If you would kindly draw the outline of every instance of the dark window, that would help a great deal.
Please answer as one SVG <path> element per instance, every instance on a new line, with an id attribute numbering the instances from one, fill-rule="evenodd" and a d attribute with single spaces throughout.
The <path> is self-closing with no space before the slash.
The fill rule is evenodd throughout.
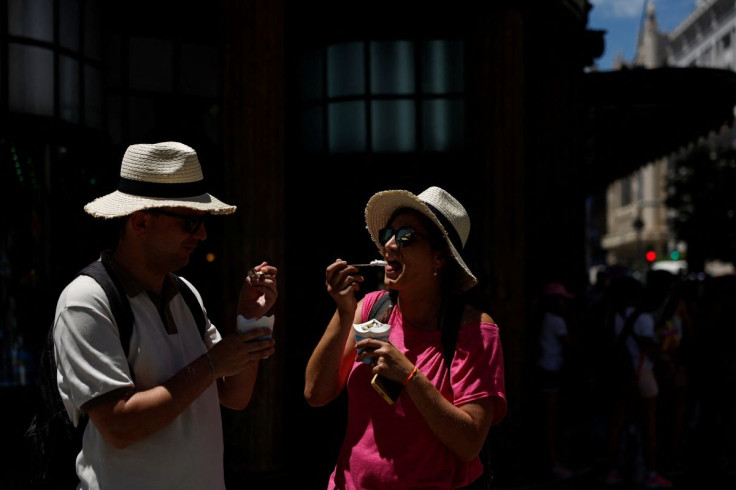
<path id="1" fill-rule="evenodd" d="M 385 153 L 428 151 L 439 152 L 463 149 L 465 105 L 463 42 L 458 40 L 383 40 L 337 43 L 305 53 L 300 65 L 301 131 L 302 148 L 308 152 L 333 154 L 366 152 Z"/>
<path id="2" fill-rule="evenodd" d="M 73 124 L 77 124 L 96 129 L 103 129 L 101 116 L 103 95 L 100 56 L 93 56 L 100 43 L 101 31 L 98 0 L 85 0 L 83 13 L 80 0 L 65 0 L 57 18 L 53 16 L 55 0 L 7 0 L 8 35 L 5 39 L 8 52 L 6 71 L 8 79 L 2 83 L 8 88 L 4 94 L 4 106 L 13 113 L 57 118 Z"/>

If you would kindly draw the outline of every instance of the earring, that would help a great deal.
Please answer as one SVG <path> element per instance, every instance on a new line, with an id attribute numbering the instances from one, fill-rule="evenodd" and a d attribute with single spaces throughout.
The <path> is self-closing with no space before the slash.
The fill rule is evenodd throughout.
<path id="1" fill-rule="evenodd" d="M 434 269 L 433 270 L 433 276 L 437 277 L 435 276 L 437 276 L 437 272 L 436 268 Z"/>

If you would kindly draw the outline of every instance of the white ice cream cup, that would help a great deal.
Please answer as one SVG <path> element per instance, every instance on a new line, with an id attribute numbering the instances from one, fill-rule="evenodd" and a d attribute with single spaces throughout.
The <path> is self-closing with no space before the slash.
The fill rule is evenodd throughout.
<path id="1" fill-rule="evenodd" d="M 375 319 L 372 319 L 367 322 L 359 324 L 353 324 L 353 330 L 356 343 L 367 338 L 377 339 L 383 341 L 388 341 L 391 327 L 391 325 L 382 323 Z M 366 358 L 361 361 L 365 363 L 371 363 L 371 359 Z"/>
<path id="2" fill-rule="evenodd" d="M 244 333 L 258 327 L 265 327 L 271 329 L 271 334 L 258 337 L 252 340 L 264 340 L 272 338 L 274 319 L 274 315 L 264 316 L 257 319 L 247 319 L 242 315 L 238 315 L 237 320 L 237 332 L 240 334 Z"/>

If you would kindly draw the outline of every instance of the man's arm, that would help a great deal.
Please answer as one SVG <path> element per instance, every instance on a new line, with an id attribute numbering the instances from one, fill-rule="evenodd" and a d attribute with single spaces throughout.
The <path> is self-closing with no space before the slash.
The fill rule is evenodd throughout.
<path id="1" fill-rule="evenodd" d="M 221 405 L 234 410 L 243 410 L 250 402 L 254 389 L 259 369 L 259 361 L 267 358 L 275 353 L 275 342 L 272 338 L 264 340 L 253 340 L 259 337 L 271 333 L 268 328 L 257 328 L 242 334 L 234 333 L 229 335 L 213 347 L 210 352 L 216 374 L 219 399 Z M 218 375 L 223 367 L 233 374 L 225 376 Z M 232 366 L 220 366 L 221 359 L 232 362 Z M 220 349 L 228 349 L 221 357 Z M 239 351 L 231 352 L 234 348 Z"/>
<path id="2" fill-rule="evenodd" d="M 98 402 L 94 399 L 81 408 L 86 409 L 91 421 L 107 441 L 115 447 L 121 449 L 160 430 L 171 422 L 202 394 L 213 381 L 212 372 L 208 359 L 203 355 L 185 367 L 164 384 L 117 399 Z"/>
<path id="3" fill-rule="evenodd" d="M 194 402 L 210 385 L 213 381 L 218 380 L 218 388 L 234 386 L 235 399 L 225 395 L 226 406 L 243 409 L 251 397 L 259 360 L 274 353 L 273 340 L 250 341 L 267 333 L 269 329 L 255 329 L 245 334 L 231 334 L 224 338 L 209 351 L 209 360 L 207 354 L 200 356 L 163 384 L 143 391 L 139 391 L 121 398 L 102 400 L 94 399 L 82 407 L 88 412 L 90 419 L 108 442 L 118 448 L 123 448 L 158 431 L 170 423 Z"/>
<path id="4" fill-rule="evenodd" d="M 256 266 L 247 274 L 240 291 L 238 306 L 238 314 L 248 319 L 254 319 L 265 315 L 271 310 L 275 303 L 278 295 L 277 288 L 277 268 L 269 265 L 266 261 Z M 230 376 L 218 379 L 218 390 L 220 402 L 225 407 L 237 410 L 243 410 L 250 401 L 253 393 L 259 369 L 259 360 L 268 358 L 275 352 L 273 339 L 252 342 L 252 359 L 245 368 Z M 233 334 L 242 340 L 246 339 L 250 340 L 262 335 L 272 333 L 267 329 L 255 329 L 256 335 L 251 331 L 246 334 Z M 213 349 L 218 348 L 219 342 Z"/>
<path id="5" fill-rule="evenodd" d="M 269 329 L 257 328 L 244 334 L 233 333 L 224 337 L 205 354 L 199 357 L 183 368 L 163 384 L 141 391 L 130 392 L 128 388 L 114 389 L 92 399 L 82 406 L 105 439 L 116 447 L 124 447 L 157 431 L 169 424 L 197 399 L 214 380 L 218 380 L 218 391 L 222 405 L 232 408 L 244 408 L 251 398 L 258 370 L 258 361 L 274 354 L 274 339 L 254 341 L 258 337 L 270 333 Z M 86 331 L 104 334 L 113 329 L 101 329 L 99 325 L 110 321 L 105 314 L 91 309 L 84 309 L 74 317 L 65 314 L 60 322 L 74 324 L 75 329 L 61 327 L 57 346 L 65 342 L 65 335 L 69 335 L 67 349 L 60 349 L 65 363 L 71 361 L 65 353 L 78 351 L 77 345 L 91 345 L 86 340 Z M 270 274 L 269 278 L 261 277 L 259 283 L 244 285 L 241 291 L 240 305 L 245 304 L 249 308 L 239 308 L 240 312 L 250 315 L 262 315 L 273 306 L 276 296 L 275 274 L 276 269 L 264 263 L 259 267 Z M 95 348 L 104 349 L 106 345 L 118 345 L 119 340 L 111 335 L 103 337 L 104 342 Z M 108 375 L 113 376 L 111 384 L 116 380 L 113 369 Z"/>

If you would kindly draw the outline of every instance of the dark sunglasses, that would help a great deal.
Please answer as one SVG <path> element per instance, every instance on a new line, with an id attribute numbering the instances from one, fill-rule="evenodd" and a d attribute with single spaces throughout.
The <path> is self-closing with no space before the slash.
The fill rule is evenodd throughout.
<path id="1" fill-rule="evenodd" d="M 401 227 L 395 231 L 389 227 L 379 229 L 378 236 L 379 242 L 381 246 L 385 246 L 392 236 L 395 236 L 395 242 L 398 248 L 402 248 L 411 244 L 416 238 L 416 236 L 427 238 L 426 236 L 409 227 Z"/>
<path id="2" fill-rule="evenodd" d="M 206 214 L 200 215 L 186 215 L 172 212 L 161 209 L 151 209 L 147 211 L 151 214 L 163 215 L 179 219 L 183 221 L 185 231 L 190 234 L 195 234 L 204 222 Z"/>

